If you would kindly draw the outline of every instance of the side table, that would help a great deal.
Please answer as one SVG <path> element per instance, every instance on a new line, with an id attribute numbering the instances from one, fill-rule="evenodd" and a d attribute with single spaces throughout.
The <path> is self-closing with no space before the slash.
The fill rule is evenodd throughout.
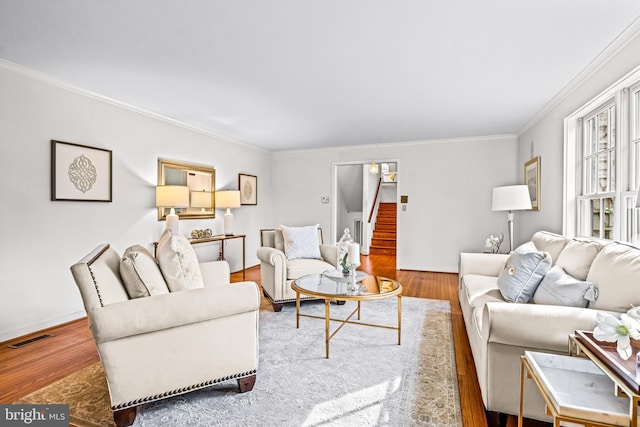
<path id="1" fill-rule="evenodd" d="M 630 400 L 616 395 L 614 391 L 614 381 L 600 369 L 592 360 L 572 356 L 526 351 L 521 358 L 520 398 L 518 426 L 522 427 L 524 383 L 526 377 L 531 378 L 535 383 L 545 402 L 548 414 L 554 418 L 554 426 L 558 427 L 562 421 L 576 423 L 587 427 L 598 426 L 637 426 L 637 402 L 634 398 L 630 408 Z"/>

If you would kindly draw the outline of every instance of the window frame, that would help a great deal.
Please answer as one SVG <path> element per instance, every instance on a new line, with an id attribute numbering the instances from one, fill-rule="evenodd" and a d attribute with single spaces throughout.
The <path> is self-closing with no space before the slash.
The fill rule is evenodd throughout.
<path id="1" fill-rule="evenodd" d="M 564 162 L 563 185 L 563 234 L 572 237 L 591 237 L 581 233 L 582 229 L 580 205 L 584 200 L 614 198 L 614 210 L 613 215 L 614 227 L 611 239 L 640 243 L 640 229 L 640 218 L 639 209 L 635 209 L 635 202 L 640 184 L 640 122 L 638 112 L 640 108 L 640 67 L 639 66 L 564 119 Z M 583 172 L 584 162 L 584 147 L 583 143 L 584 117 L 597 116 L 601 111 L 611 106 L 615 106 L 615 174 L 614 178 L 615 190 L 601 193 L 583 194 L 585 176 Z M 632 98 L 634 91 L 638 92 L 636 103 Z M 636 137 L 637 144 L 633 146 L 632 135 Z M 599 221 L 603 223 L 602 214 Z"/>

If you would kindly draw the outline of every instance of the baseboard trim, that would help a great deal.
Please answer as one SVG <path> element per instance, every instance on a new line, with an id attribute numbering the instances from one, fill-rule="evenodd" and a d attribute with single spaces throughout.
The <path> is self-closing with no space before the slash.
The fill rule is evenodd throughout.
<path id="1" fill-rule="evenodd" d="M 85 317 L 86 317 L 85 311 L 77 311 L 61 316 L 59 316 L 21 326 L 16 328 L 0 331 L 0 344 L 10 340 L 37 332 L 55 326 Z"/>

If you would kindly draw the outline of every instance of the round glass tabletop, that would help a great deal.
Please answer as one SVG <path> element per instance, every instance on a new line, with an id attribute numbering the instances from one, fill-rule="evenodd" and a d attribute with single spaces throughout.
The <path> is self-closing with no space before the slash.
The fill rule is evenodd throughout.
<path id="1" fill-rule="evenodd" d="M 314 274 L 301 277 L 295 280 L 292 284 L 292 289 L 297 292 L 307 295 L 324 298 L 339 299 L 376 299 L 385 298 L 400 294 L 402 290 L 401 286 L 397 281 L 384 277 L 372 275 L 367 275 L 358 282 L 353 283 L 345 282 L 342 279 L 336 280 L 329 275 L 321 274 Z M 356 277 L 365 276 L 361 274 Z"/>

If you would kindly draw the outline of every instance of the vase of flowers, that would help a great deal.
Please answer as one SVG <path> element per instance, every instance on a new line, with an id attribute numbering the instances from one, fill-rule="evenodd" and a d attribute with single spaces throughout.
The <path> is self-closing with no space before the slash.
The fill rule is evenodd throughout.
<path id="1" fill-rule="evenodd" d="M 608 342 L 616 342 L 616 349 L 621 358 L 625 360 L 629 359 L 633 353 L 630 340 L 640 340 L 640 307 L 633 307 L 625 313 L 621 314 L 619 318 L 611 314 L 603 312 L 597 314 L 597 325 L 593 332 L 593 336 L 598 340 Z"/>
<path id="2" fill-rule="evenodd" d="M 498 236 L 490 235 L 485 241 L 485 247 L 490 249 L 491 253 L 493 254 L 497 254 L 504 239 L 504 236 L 502 232 L 501 234 L 498 238 Z"/>

